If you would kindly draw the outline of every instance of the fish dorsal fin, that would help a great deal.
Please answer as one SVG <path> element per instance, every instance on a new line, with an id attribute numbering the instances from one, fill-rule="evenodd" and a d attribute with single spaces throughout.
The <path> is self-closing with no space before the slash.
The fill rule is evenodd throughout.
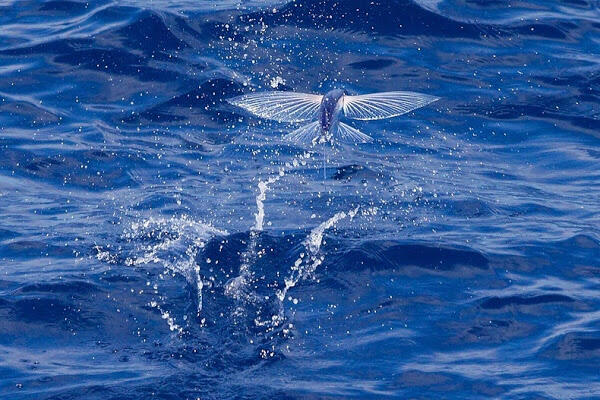
<path id="1" fill-rule="evenodd" d="M 428 95 L 414 92 L 398 91 L 393 92 L 385 92 L 353 96 L 344 96 L 343 101 L 343 108 L 344 116 L 351 119 L 362 120 L 375 120 L 389 118 L 401 115 L 431 103 L 439 99 L 438 97 Z"/>
<path id="2" fill-rule="evenodd" d="M 319 95 L 303 93 L 276 91 L 258 92 L 240 96 L 227 100 L 231 104 L 244 109 L 249 112 L 259 117 L 280 122 L 288 122 L 292 123 L 309 121 L 317 118 L 321 101 L 323 96 Z"/>

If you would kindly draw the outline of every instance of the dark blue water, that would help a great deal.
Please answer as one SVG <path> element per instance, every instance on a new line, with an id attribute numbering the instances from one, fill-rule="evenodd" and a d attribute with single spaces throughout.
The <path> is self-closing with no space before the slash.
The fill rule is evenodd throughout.
<path id="1" fill-rule="evenodd" d="M 134 399 L 493 398 L 600 399 L 600 3 L 595 0 L 436 0 L 344 1 L 322 0 L 270 1 L 100 1 L 87 3 L 60 1 L 3 1 L 0 7 L 0 399 Z M 322 177 L 323 148 L 300 148 L 280 139 L 294 127 L 251 118 L 223 101 L 254 89 L 323 93 L 338 86 L 355 93 L 408 89 L 441 97 L 438 102 L 398 118 L 354 125 L 376 139 L 374 143 L 328 149 L 326 179 Z"/>

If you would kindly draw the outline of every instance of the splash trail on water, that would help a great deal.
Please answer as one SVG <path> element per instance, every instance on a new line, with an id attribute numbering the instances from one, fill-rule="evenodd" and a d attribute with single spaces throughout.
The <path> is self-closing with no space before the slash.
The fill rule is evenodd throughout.
<path id="1" fill-rule="evenodd" d="M 285 316 L 283 304 L 290 289 L 294 288 L 300 281 L 309 278 L 325 260 L 325 256 L 320 253 L 321 248 L 325 232 L 333 227 L 339 222 L 347 218 L 353 220 L 359 212 L 361 206 L 357 206 L 350 210 L 338 212 L 312 230 L 302 243 L 308 253 L 301 253 L 292 266 L 290 275 L 283 280 L 285 285 L 282 290 L 277 290 L 275 294 L 279 302 L 278 314 L 272 315 L 270 320 L 263 321 L 258 318 L 254 319 L 257 326 L 267 326 L 272 327 L 281 325 L 285 320 Z M 362 215 L 376 215 L 378 211 L 378 207 L 370 207 L 362 211 Z M 294 300 L 290 298 L 287 300 Z"/>
<path id="2" fill-rule="evenodd" d="M 277 295 L 279 300 L 283 302 L 288 291 L 297 284 L 299 280 L 307 276 L 313 272 L 322 264 L 324 257 L 319 255 L 320 248 L 323 241 L 323 236 L 326 230 L 331 228 L 339 221 L 348 217 L 351 219 L 355 216 L 359 209 L 359 206 L 347 212 L 339 212 L 312 230 L 303 243 L 309 254 L 302 253 L 291 268 L 292 272 L 290 276 L 285 281 L 285 286 Z"/>
<path id="3" fill-rule="evenodd" d="M 266 200 L 267 192 L 271 186 L 285 176 L 288 170 L 306 162 L 305 160 L 310 157 L 310 153 L 305 152 L 292 160 L 279 169 L 278 174 L 269 178 L 265 181 L 258 181 L 258 193 L 255 198 L 256 204 L 255 222 L 250 231 L 247 249 L 241 255 L 242 262 L 240 266 L 239 275 L 228 282 L 225 289 L 226 294 L 239 300 L 243 298 L 248 301 L 255 299 L 254 295 L 248 292 L 247 287 L 252 278 L 251 265 L 255 262 L 257 255 L 258 238 L 264 227 L 265 213 L 264 203 Z"/>
<path id="4" fill-rule="evenodd" d="M 276 182 L 284 176 L 284 172 L 282 168 L 277 176 L 269 178 L 267 181 L 259 181 L 258 185 L 259 193 L 256 198 L 257 211 L 255 215 L 255 224 L 252 231 L 259 232 L 263 230 L 264 219 L 265 215 L 264 206 L 264 202 L 266 199 L 266 193 L 270 185 Z"/>
<path id="5" fill-rule="evenodd" d="M 143 251 L 141 256 L 133 255 L 125 260 L 125 264 L 131 266 L 138 266 L 152 264 L 157 264 L 163 266 L 167 273 L 172 273 L 182 275 L 190 285 L 194 285 L 197 295 L 197 315 L 201 312 L 203 303 L 202 292 L 204 286 L 200 274 L 200 266 L 196 260 L 197 255 L 204 247 L 209 239 L 214 236 L 227 234 L 226 232 L 215 228 L 210 225 L 183 216 L 178 218 L 149 218 L 141 222 L 134 222 L 122 237 L 130 242 L 135 242 L 150 239 L 158 243 L 141 244 L 139 250 Z M 176 330 L 181 331 L 180 327 L 173 322 L 173 317 L 159 307 L 158 303 L 153 302 L 153 307 L 158 309 L 168 322 L 170 327 L 177 326 Z M 98 257 L 106 258 L 105 253 L 99 253 Z"/>
<path id="6" fill-rule="evenodd" d="M 457 0 L 258 0 L 104 1 L 43 0 L 0 3 L 0 151 L 0 400 L 167 399 L 436 398 L 461 399 L 499 398 L 600 399 L 600 201 L 600 54 L 596 50 L 600 33 L 598 0 L 527 1 Z M 370 119 L 393 109 L 380 104 L 367 115 L 364 102 L 343 101 L 338 119 L 322 119 L 326 104 L 298 105 L 297 114 L 282 113 L 292 102 L 261 103 L 289 122 L 265 119 L 230 103 L 239 96 L 319 97 L 338 88 L 357 96 L 403 91 L 434 95 L 442 100 L 397 118 Z M 301 131 L 313 122 L 349 123 L 331 137 L 305 144 Z M 361 137 L 361 129 L 374 140 L 344 144 L 339 134 Z"/>
<path id="7" fill-rule="evenodd" d="M 285 175 L 284 170 L 281 168 L 279 174 L 264 181 L 259 181 L 258 186 L 259 192 L 256 197 L 256 204 L 257 210 L 255 214 L 255 223 L 251 229 L 249 236 L 249 242 L 247 248 L 241 255 L 241 263 L 238 276 L 229 281 L 226 286 L 226 294 L 237 299 L 244 298 L 249 301 L 255 297 L 250 293 L 247 293 L 247 287 L 252 278 L 251 266 L 257 257 L 257 251 L 258 238 L 263 229 L 265 214 L 264 207 L 264 203 L 269 186 L 275 183 Z"/>
<path id="8" fill-rule="evenodd" d="M 283 302 L 289 290 L 295 286 L 299 281 L 311 275 L 322 264 L 324 257 L 319 254 L 323 240 L 324 233 L 333 227 L 340 221 L 346 218 L 353 219 L 361 208 L 358 206 L 347 212 L 339 212 L 313 229 L 304 241 L 303 244 L 308 253 L 301 253 L 299 257 L 295 262 L 291 268 L 291 275 L 285 279 L 285 287 L 281 290 L 277 292 L 277 296 L 281 302 Z"/>

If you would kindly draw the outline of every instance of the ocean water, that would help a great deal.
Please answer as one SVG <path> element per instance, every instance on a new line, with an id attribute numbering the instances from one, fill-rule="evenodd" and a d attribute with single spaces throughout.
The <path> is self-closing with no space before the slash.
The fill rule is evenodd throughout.
<path id="1" fill-rule="evenodd" d="M 0 1 L 0 399 L 290 399 L 405 398 L 600 399 L 600 3 L 596 0 L 368 0 L 138 1 Z M 441 97 L 438 102 L 398 118 L 353 124 L 376 139 L 372 144 L 305 148 L 281 140 L 294 127 L 253 118 L 223 100 L 253 90 L 288 90 L 319 93 L 343 87 L 353 94 L 405 89 Z"/>

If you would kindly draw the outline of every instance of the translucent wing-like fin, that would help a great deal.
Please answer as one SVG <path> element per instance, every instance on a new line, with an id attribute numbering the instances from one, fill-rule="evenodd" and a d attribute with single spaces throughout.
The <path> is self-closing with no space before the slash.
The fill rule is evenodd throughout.
<path id="1" fill-rule="evenodd" d="M 346 124 L 339 122 L 335 133 L 334 138 L 346 143 L 363 143 L 372 142 L 373 138 Z"/>
<path id="2" fill-rule="evenodd" d="M 263 118 L 283 122 L 289 122 L 293 123 L 313 120 L 317 117 L 322 98 L 322 96 L 318 95 L 302 93 L 273 91 L 271 92 L 259 92 L 240 96 L 226 100 L 231 104 L 240 107 L 257 116 Z"/>
<path id="3" fill-rule="evenodd" d="M 439 99 L 434 96 L 413 92 L 395 91 L 397 92 L 385 92 L 354 96 L 344 96 L 343 101 L 343 108 L 344 114 L 347 118 L 359 120 L 375 120 L 393 117 L 401 115 L 431 103 Z"/>
<path id="4" fill-rule="evenodd" d="M 284 139 L 297 144 L 304 145 L 311 145 L 316 143 L 319 139 L 321 135 L 321 129 L 319 121 L 314 122 L 306 125 L 284 136 Z"/>

